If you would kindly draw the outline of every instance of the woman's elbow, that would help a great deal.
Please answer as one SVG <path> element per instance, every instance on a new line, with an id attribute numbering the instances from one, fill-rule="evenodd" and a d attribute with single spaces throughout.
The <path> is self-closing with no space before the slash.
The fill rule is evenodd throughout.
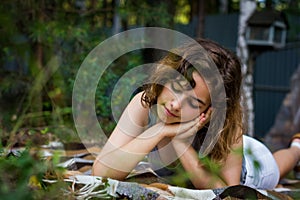
<path id="1" fill-rule="evenodd" d="M 124 180 L 128 174 L 129 173 L 122 172 L 111 168 L 106 166 L 97 160 L 96 160 L 93 165 L 92 168 L 92 175 L 94 176 L 98 176 L 108 178 L 119 180 Z"/>
<path id="2" fill-rule="evenodd" d="M 107 168 L 106 170 L 103 166 L 103 164 L 102 164 L 96 159 L 92 167 L 92 175 L 95 176 L 107 177 Z"/>

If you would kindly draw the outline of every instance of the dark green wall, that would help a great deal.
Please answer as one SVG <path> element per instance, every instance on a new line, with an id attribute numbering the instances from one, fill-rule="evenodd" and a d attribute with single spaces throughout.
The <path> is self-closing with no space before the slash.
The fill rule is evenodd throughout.
<path id="1" fill-rule="evenodd" d="M 257 57 L 256 62 L 254 69 L 254 95 L 255 123 L 255 132 L 257 137 L 263 137 L 269 130 L 274 122 L 275 118 L 280 107 L 285 97 L 288 93 L 290 88 L 290 81 L 291 77 L 296 70 L 300 63 L 300 45 L 292 47 L 287 46 L 285 49 L 283 49 L 276 51 L 269 51 L 261 54 Z"/>

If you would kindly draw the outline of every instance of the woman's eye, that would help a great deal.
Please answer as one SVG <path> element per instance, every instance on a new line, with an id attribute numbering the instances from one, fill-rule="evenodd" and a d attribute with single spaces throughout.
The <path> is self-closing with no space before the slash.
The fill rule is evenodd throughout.
<path id="1" fill-rule="evenodd" d="M 192 108 L 199 109 L 200 109 L 200 105 L 201 106 L 199 102 L 191 98 L 188 99 L 188 103 Z"/>
<path id="2" fill-rule="evenodd" d="M 172 82 L 171 84 L 171 88 L 175 93 L 179 93 L 183 91 L 183 87 L 181 86 L 179 82 Z"/>
<path id="3" fill-rule="evenodd" d="M 184 80 L 176 80 L 172 82 L 171 83 L 171 88 L 174 92 L 179 93 L 187 90 L 191 90 L 192 89 L 188 81 Z"/>

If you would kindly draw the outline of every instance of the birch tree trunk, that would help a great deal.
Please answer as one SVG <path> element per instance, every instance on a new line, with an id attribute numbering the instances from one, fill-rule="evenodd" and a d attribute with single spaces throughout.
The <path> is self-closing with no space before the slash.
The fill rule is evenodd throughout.
<path id="1" fill-rule="evenodd" d="M 253 137 L 254 133 L 254 117 L 253 94 L 253 67 L 251 62 L 249 62 L 249 52 L 246 41 L 245 36 L 247 25 L 247 21 L 256 9 L 256 0 L 240 0 L 240 10 L 239 23 L 238 34 L 237 49 L 237 54 L 241 61 L 242 65 L 242 73 L 243 77 L 242 88 L 242 103 L 244 111 L 244 121 L 246 125 L 247 129 L 247 134 Z"/>

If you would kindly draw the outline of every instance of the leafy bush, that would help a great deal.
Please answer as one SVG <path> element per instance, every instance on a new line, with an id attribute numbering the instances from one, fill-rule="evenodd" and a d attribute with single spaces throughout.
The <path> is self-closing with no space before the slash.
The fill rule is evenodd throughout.
<path id="1" fill-rule="evenodd" d="M 44 176 L 51 171 L 54 173 L 56 178 L 58 174 L 61 174 L 61 169 L 54 167 L 54 163 L 42 161 L 37 151 L 33 152 L 26 150 L 20 153 L 16 152 L 12 152 L 5 154 L 2 148 L 2 153 L 0 157 L 0 193 L 1 199 L 5 200 L 16 199 L 14 200 L 33 199 L 62 199 L 63 195 L 63 189 L 67 189 L 67 185 L 62 182 L 55 184 L 47 186 L 43 183 L 42 179 L 46 177 Z"/>

